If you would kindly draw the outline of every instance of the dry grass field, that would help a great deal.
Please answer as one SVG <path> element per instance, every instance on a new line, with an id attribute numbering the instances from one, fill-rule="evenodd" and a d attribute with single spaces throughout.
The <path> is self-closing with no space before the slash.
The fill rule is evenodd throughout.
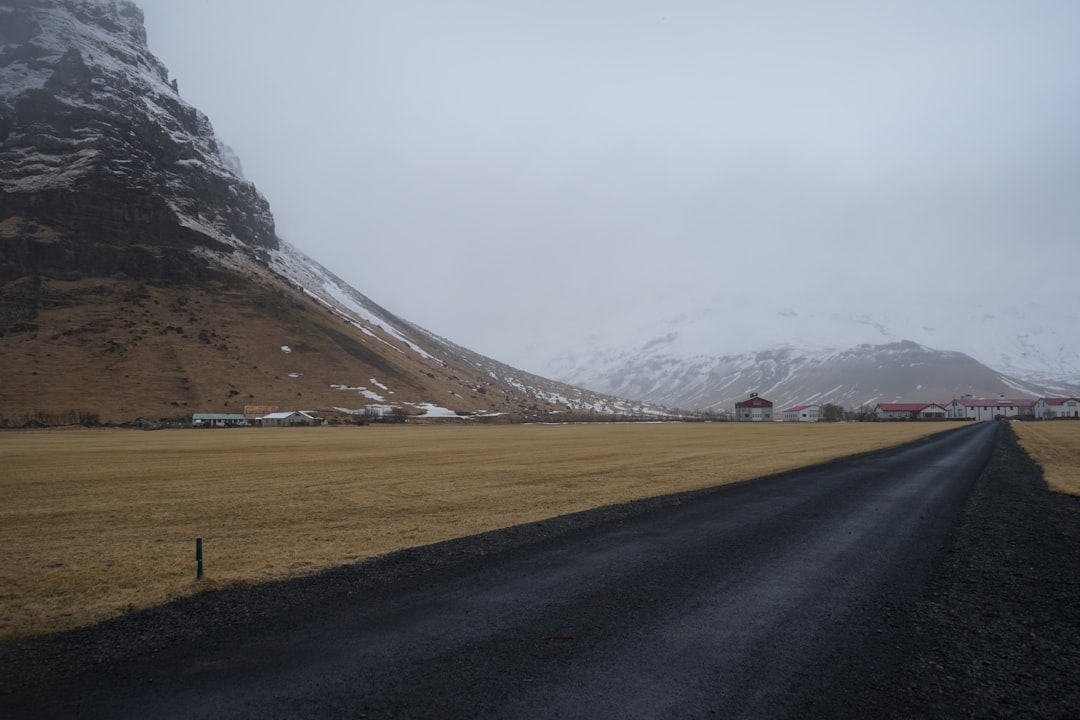
<path id="1" fill-rule="evenodd" d="M 202 590 L 300 575 L 392 551 L 609 504 L 738 481 L 907 441 L 956 426 L 943 424 L 716 424 L 441 426 L 397 426 L 140 432 L 129 430 L 24 431 L 0 433 L 0 539 L 6 560 L 0 566 L 0 641 L 88 624 Z M 204 537 L 205 578 L 195 582 L 195 537 Z"/>
<path id="2" fill-rule="evenodd" d="M 1013 423 L 1022 447 L 1042 468 L 1048 485 L 1053 491 L 1080 496 L 1080 422 L 1064 421 Z"/>

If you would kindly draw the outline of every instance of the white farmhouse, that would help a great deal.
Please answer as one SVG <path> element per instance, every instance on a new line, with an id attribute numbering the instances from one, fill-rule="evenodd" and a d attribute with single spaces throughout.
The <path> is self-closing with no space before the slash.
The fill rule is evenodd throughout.
<path id="1" fill-rule="evenodd" d="M 874 413 L 878 420 L 944 420 L 948 415 L 947 407 L 934 403 L 880 403 L 875 406 Z"/>
<path id="2" fill-rule="evenodd" d="M 260 426 L 267 427 L 317 426 L 324 424 L 324 420 L 306 411 L 289 411 L 285 412 L 276 412 L 261 416 L 257 421 Z"/>
<path id="3" fill-rule="evenodd" d="M 822 409 L 820 405 L 800 405 L 782 411 L 782 418 L 784 422 L 819 422 L 822 418 Z"/>
<path id="4" fill-rule="evenodd" d="M 982 399 L 966 396 L 952 401 L 946 405 L 949 417 L 955 419 L 965 419 L 979 421 L 1014 418 L 1035 418 L 1037 400 L 1031 399 L 1009 399 L 1000 394 L 997 399 Z"/>
<path id="5" fill-rule="evenodd" d="M 1072 418 L 1080 418 L 1080 399 L 1076 398 L 1041 398 L 1036 402 L 1034 412 L 1036 418 L 1041 419 Z"/>

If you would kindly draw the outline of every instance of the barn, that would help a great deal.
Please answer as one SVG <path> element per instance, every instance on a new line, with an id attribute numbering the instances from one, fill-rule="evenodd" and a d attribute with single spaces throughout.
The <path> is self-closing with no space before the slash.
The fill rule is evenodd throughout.
<path id="1" fill-rule="evenodd" d="M 771 422 L 773 419 L 773 403 L 759 396 L 757 392 L 752 392 L 747 400 L 736 403 L 735 407 L 736 415 L 736 420 L 742 422 Z"/>

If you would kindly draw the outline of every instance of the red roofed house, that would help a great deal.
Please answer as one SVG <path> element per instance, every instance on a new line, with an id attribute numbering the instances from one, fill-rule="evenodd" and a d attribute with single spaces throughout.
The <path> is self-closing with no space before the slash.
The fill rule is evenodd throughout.
<path id="1" fill-rule="evenodd" d="M 875 408 L 874 413 L 878 420 L 944 420 L 947 415 L 947 407 L 934 403 L 879 403 Z"/>
<path id="2" fill-rule="evenodd" d="M 788 422 L 816 422 L 821 420 L 821 405 L 799 405 L 783 411 L 782 416 L 783 421 Z"/>
<path id="3" fill-rule="evenodd" d="M 1043 419 L 1066 418 L 1080 418 L 1080 398 L 1041 398 L 1036 402 L 1034 411 L 1037 418 Z"/>
<path id="4" fill-rule="evenodd" d="M 1031 399 L 1008 399 L 1000 394 L 997 399 L 980 399 L 967 396 L 959 399 L 955 399 L 947 405 L 950 418 L 982 421 L 1016 417 L 1023 418 L 1034 418 L 1036 414 L 1036 405 L 1038 401 Z"/>
<path id="5" fill-rule="evenodd" d="M 736 420 L 743 422 L 770 422 L 773 418 L 773 403 L 759 396 L 757 392 L 751 392 L 749 399 L 736 403 L 735 407 L 736 411 Z"/>

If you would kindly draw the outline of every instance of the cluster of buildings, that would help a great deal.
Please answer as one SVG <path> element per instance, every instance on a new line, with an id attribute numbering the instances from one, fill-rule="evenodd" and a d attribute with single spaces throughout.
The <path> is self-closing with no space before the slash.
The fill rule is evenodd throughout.
<path id="1" fill-rule="evenodd" d="M 968 395 L 945 403 L 878 403 L 871 412 L 877 420 L 972 420 L 977 421 L 1015 418 L 1020 419 L 1050 419 L 1071 418 L 1080 419 L 1080 398 L 1010 399 L 1001 394 L 995 399 L 981 399 Z M 735 404 L 735 420 L 743 422 L 766 422 L 774 420 L 773 403 L 752 392 L 749 398 Z M 798 405 L 782 411 L 779 419 L 788 422 L 816 422 L 824 419 L 823 405 Z"/>
<path id="2" fill-rule="evenodd" d="M 192 417 L 192 426 L 196 428 L 257 427 L 281 427 L 316 426 L 325 424 L 325 420 L 307 411 L 279 411 L 275 408 L 262 408 L 246 407 L 244 413 L 195 413 Z"/>

